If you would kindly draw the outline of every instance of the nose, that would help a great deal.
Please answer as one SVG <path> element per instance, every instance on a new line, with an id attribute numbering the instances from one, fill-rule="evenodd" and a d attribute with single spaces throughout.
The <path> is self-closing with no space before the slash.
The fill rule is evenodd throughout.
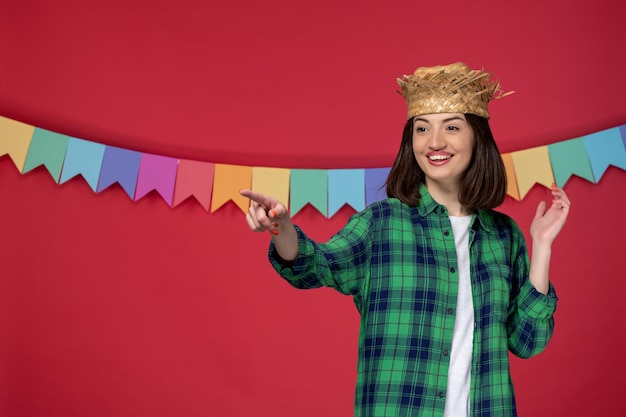
<path id="1" fill-rule="evenodd" d="M 442 130 L 437 129 L 433 130 L 432 134 L 429 139 L 428 145 L 430 149 L 436 150 L 440 150 L 444 148 L 445 148 L 446 144 L 445 139 L 443 136 L 443 132 L 440 131 Z"/>

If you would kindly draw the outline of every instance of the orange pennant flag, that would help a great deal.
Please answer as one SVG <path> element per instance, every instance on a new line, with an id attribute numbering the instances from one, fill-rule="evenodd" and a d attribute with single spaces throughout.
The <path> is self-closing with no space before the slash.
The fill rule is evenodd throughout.
<path id="1" fill-rule="evenodd" d="M 522 200 L 529 190 L 537 183 L 543 185 L 548 188 L 555 182 L 547 146 L 544 146 L 511 153 L 515 170 L 518 187 L 520 194 Z"/>
<path id="2" fill-rule="evenodd" d="M 213 193 L 211 207 L 211 212 L 215 211 L 231 199 L 245 214 L 249 206 L 249 200 L 239 194 L 239 189 L 250 189 L 252 180 L 252 167 L 234 165 L 216 164 L 215 168 L 213 188 Z"/>
<path id="3" fill-rule="evenodd" d="M 20 172 L 21 173 L 23 169 L 31 140 L 34 132 L 35 127 L 4 117 L 0 116 L 0 156 L 8 154 Z"/>
<path id="4" fill-rule="evenodd" d="M 507 194 L 516 200 L 520 201 L 520 198 L 513 160 L 511 153 L 501 155 L 505 167 L 507 179 Z"/>

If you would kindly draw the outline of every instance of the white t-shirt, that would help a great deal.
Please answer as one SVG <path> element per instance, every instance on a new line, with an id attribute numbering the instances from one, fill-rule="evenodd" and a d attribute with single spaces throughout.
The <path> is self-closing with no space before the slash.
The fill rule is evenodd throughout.
<path id="1" fill-rule="evenodd" d="M 471 222 L 472 215 L 460 217 L 450 216 L 455 242 L 458 264 L 458 294 L 452 344 L 450 355 L 450 360 L 444 417 L 450 417 L 469 416 L 469 402 L 473 336 L 474 326 L 474 314 L 470 273 L 469 246 L 469 226 Z"/>

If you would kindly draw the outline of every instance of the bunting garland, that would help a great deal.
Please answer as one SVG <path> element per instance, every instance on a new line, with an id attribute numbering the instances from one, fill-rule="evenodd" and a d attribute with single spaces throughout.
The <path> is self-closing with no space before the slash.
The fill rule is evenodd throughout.
<path id="1" fill-rule="evenodd" d="M 346 204 L 358 212 L 371 203 L 385 198 L 384 183 L 391 168 L 319 170 L 238 166 L 182 159 L 138 152 L 71 137 L 0 116 L 0 157 L 8 155 L 22 175 L 43 164 L 57 184 L 61 184 L 80 174 L 97 194 L 117 182 L 135 202 L 155 190 L 171 208 L 193 196 L 207 212 L 214 212 L 229 201 L 233 202 L 245 213 L 250 202 L 239 194 L 239 189 L 246 188 L 273 196 L 288 205 L 292 217 L 308 203 L 329 219 Z M 597 184 L 610 165 L 626 171 L 626 124 L 588 135 L 543 146 L 502 154 L 508 179 L 507 195 L 518 201 L 522 200 L 536 183 L 548 187 L 553 183 L 562 187 L 574 175 Z"/>

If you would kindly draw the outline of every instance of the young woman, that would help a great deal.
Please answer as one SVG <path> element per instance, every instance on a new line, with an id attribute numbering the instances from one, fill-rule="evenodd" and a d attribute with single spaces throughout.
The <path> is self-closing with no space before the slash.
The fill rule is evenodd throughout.
<path id="1" fill-rule="evenodd" d="M 544 350 L 552 334 L 557 297 L 548 277 L 552 243 L 567 219 L 570 203 L 562 188 L 552 187 L 553 203 L 540 202 L 531 226 L 533 260 L 530 264 L 523 234 L 511 218 L 494 210 L 506 196 L 506 173 L 488 123 L 488 102 L 504 95 L 488 73 L 470 70 L 464 63 L 420 69 L 398 80 L 409 109 L 400 149 L 387 181 L 387 198 L 352 216 L 346 225 L 326 243 L 316 243 L 292 223 L 284 205 L 276 199 L 247 190 L 240 192 L 253 201 L 245 219 L 253 231 L 271 231 L 270 260 L 280 275 L 296 288 L 331 287 L 353 298 L 361 316 L 355 408 L 355 416 L 516 416 L 515 399 L 509 371 L 508 351 L 525 359 Z"/>

